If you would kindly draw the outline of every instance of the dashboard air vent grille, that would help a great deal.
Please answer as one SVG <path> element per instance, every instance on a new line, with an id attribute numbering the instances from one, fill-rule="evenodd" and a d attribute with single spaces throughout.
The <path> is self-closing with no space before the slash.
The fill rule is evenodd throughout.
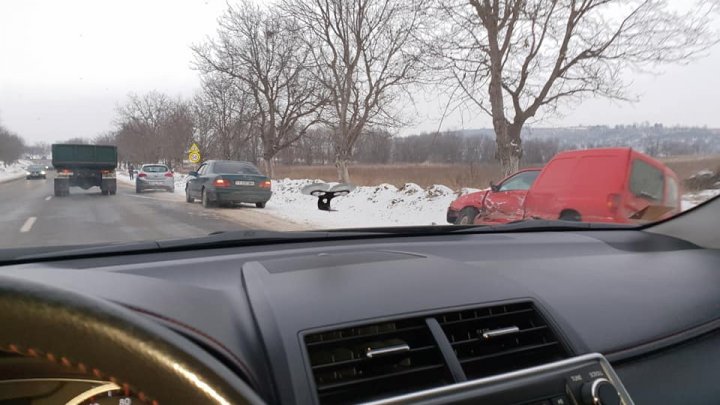
<path id="1" fill-rule="evenodd" d="M 319 399 L 322 404 L 365 401 L 453 383 L 452 379 L 424 318 L 413 318 L 351 327 L 306 335 L 304 340 L 308 353 Z"/>
<path id="2" fill-rule="evenodd" d="M 531 303 L 526 302 L 452 312 L 438 315 L 435 317 L 443 329 L 468 379 L 475 379 L 555 361 L 568 357 L 566 351 L 547 323 Z"/>

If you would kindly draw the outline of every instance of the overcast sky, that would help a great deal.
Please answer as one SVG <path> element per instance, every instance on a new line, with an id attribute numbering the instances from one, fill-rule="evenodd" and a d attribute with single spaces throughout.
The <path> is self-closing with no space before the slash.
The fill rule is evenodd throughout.
<path id="1" fill-rule="evenodd" d="M 191 96 L 199 85 L 197 73 L 191 69 L 192 54 L 189 47 L 215 32 L 217 18 L 226 7 L 225 0 L 99 0 L 73 1 L 0 0 L 0 123 L 21 135 L 29 142 L 62 140 L 74 137 L 91 137 L 112 129 L 115 109 L 129 94 L 157 90 L 173 96 Z M 535 124 L 539 126 L 561 126 L 595 124 L 628 124 L 645 122 L 681 125 L 720 127 L 717 99 L 720 94 L 720 48 L 715 47 L 706 58 L 687 66 L 667 66 L 661 76 L 634 75 L 632 90 L 641 100 L 633 104 L 617 104 L 604 100 L 591 100 L 567 110 L 564 116 Z M 437 130 L 444 102 L 434 93 L 417 96 L 418 107 L 414 127 L 404 129 L 402 133 Z M 471 112 L 451 114 L 445 119 L 442 129 L 491 127 L 490 120 L 479 113 Z"/>

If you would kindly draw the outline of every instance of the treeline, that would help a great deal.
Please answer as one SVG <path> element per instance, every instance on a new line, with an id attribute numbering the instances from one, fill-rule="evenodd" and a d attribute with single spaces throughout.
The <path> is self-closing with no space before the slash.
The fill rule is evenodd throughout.
<path id="1" fill-rule="evenodd" d="M 21 158 L 25 150 L 25 141 L 18 135 L 1 125 L 0 126 L 0 160 L 7 166 L 14 163 Z"/>
<path id="2" fill-rule="evenodd" d="M 430 163 L 457 164 L 482 163 L 496 163 L 496 142 L 493 137 L 486 135 L 467 136 L 458 131 L 449 131 L 432 134 L 421 134 L 402 137 L 394 136 L 389 132 L 379 130 L 366 133 L 359 141 L 353 153 L 355 164 L 384 164 L 407 163 L 413 164 Z M 333 163 L 333 149 L 327 146 L 332 135 L 327 131 L 311 131 L 302 141 L 288 148 L 278 155 L 277 162 L 284 165 L 324 165 Z M 561 150 L 559 139 L 529 139 L 524 142 L 523 162 L 527 164 L 540 164 L 546 162 Z"/>

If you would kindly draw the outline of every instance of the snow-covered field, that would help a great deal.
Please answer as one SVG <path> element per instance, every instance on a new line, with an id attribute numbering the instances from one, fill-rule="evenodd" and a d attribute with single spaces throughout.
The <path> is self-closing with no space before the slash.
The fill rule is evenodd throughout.
<path id="1" fill-rule="evenodd" d="M 347 228 L 446 224 L 446 212 L 450 203 L 460 195 L 479 190 L 467 188 L 457 192 L 443 185 L 435 185 L 425 188 L 411 182 L 399 188 L 389 184 L 382 184 L 371 187 L 359 187 L 346 196 L 335 198 L 331 203 L 333 211 L 322 211 L 317 209 L 317 198 L 302 194 L 301 190 L 306 186 L 321 181 L 305 179 L 298 180 L 285 179 L 272 181 L 273 197 L 262 212 L 269 214 L 277 218 L 312 229 Z M 720 194 L 720 190 L 705 190 L 700 192 L 683 195 L 682 207 L 684 211 Z M 175 198 L 183 200 L 186 176 L 181 174 L 175 174 Z M 118 172 L 119 181 L 134 185 L 125 172 Z"/>
<path id="2" fill-rule="evenodd" d="M 5 168 L 4 162 L 0 161 L 0 183 L 7 181 L 18 179 L 24 177 L 26 173 L 25 168 L 33 162 L 25 160 L 19 160 L 19 161 L 6 167 Z"/>

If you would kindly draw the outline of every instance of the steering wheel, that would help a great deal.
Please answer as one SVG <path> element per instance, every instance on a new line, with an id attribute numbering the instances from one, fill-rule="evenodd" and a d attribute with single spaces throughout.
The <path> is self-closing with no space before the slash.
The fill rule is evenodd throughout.
<path id="1" fill-rule="evenodd" d="M 143 402 L 155 404 L 259 404 L 264 403 L 247 384 L 220 362 L 188 340 L 172 331 L 114 303 L 8 276 L 0 276 L 0 349 L 57 363 L 101 380 L 111 381 L 126 390 L 130 390 Z"/>

